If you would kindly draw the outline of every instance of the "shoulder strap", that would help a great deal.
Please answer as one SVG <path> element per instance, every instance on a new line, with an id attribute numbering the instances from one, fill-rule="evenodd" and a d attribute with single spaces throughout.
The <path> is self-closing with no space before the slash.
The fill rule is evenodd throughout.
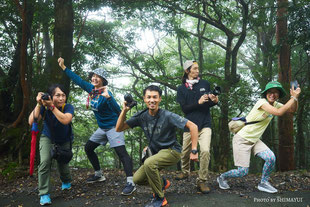
<path id="1" fill-rule="evenodd" d="M 62 106 L 62 110 L 60 111 L 64 112 L 64 108 L 66 104 L 65 102 Z"/>

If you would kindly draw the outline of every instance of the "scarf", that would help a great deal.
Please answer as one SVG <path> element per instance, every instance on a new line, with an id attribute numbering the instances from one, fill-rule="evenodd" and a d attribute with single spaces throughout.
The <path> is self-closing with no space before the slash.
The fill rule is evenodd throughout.
<path id="1" fill-rule="evenodd" d="M 99 95 L 103 93 L 104 89 L 102 88 L 100 89 L 92 89 L 92 90 L 88 95 L 86 106 L 87 110 L 89 106 L 89 98 L 93 99 L 97 97 Z"/>
<path id="2" fill-rule="evenodd" d="M 200 78 L 198 77 L 197 79 L 193 79 L 193 80 L 186 79 L 186 83 L 185 84 L 186 88 L 189 88 L 191 91 L 193 89 L 193 85 L 199 82 Z"/>

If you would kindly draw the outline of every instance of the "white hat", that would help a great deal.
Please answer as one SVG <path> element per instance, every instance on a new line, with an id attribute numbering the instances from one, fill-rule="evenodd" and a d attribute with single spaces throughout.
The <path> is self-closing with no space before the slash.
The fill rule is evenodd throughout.
<path id="1" fill-rule="evenodd" d="M 183 68 L 185 72 L 188 68 L 190 68 L 195 62 L 196 64 L 196 61 L 190 60 L 186 60 L 183 65 Z"/>

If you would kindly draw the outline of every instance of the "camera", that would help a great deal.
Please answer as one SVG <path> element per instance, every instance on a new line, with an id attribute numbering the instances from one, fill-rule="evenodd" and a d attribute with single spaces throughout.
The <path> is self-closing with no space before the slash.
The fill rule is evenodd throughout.
<path id="1" fill-rule="evenodd" d="M 57 160 L 58 159 L 60 154 L 59 155 L 58 146 L 57 145 L 53 145 L 53 146 L 50 152 L 51 156 L 52 159 L 56 159 Z"/>
<path id="2" fill-rule="evenodd" d="M 60 145 L 54 144 L 50 152 L 51 158 L 56 160 L 60 163 L 66 164 L 70 162 L 73 156 L 72 150 L 70 149 L 61 149 Z"/>
<path id="3" fill-rule="evenodd" d="M 44 93 L 41 97 L 42 100 L 49 100 L 50 95 L 48 93 Z"/>
<path id="4" fill-rule="evenodd" d="M 137 105 L 137 102 L 132 98 L 131 94 L 128 94 L 124 95 L 124 98 L 127 103 L 126 102 L 126 106 L 130 107 L 131 108 Z"/>
<path id="5" fill-rule="evenodd" d="M 221 93 L 221 87 L 220 86 L 216 86 L 213 90 L 212 92 L 211 90 L 211 94 L 212 94 L 216 96 L 220 95 Z"/>
<path id="6" fill-rule="evenodd" d="M 290 83 L 292 89 L 293 86 L 295 91 L 298 87 L 298 83 L 297 80 L 292 81 Z"/>

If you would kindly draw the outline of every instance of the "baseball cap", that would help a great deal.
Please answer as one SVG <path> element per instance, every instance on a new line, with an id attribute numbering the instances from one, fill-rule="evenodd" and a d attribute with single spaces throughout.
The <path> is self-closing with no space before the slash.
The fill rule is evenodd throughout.
<path id="1" fill-rule="evenodd" d="M 194 63 L 198 63 L 194 60 L 186 60 L 183 65 L 183 68 L 185 72 L 188 68 L 190 68 Z"/>

